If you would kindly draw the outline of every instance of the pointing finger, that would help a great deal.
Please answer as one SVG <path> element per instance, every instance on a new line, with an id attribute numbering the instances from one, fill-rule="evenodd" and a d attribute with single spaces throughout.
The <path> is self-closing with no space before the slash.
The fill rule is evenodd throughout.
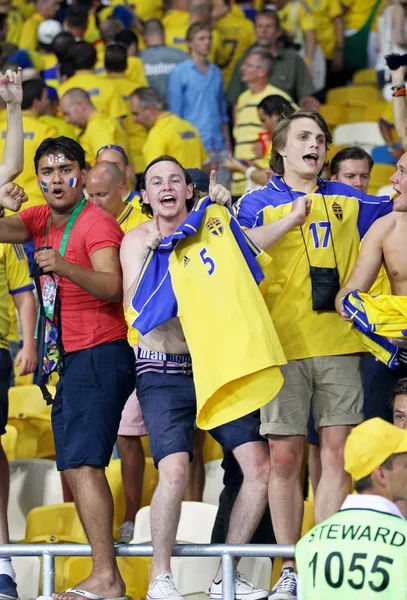
<path id="1" fill-rule="evenodd" d="M 216 172 L 215 170 L 211 170 L 210 174 L 209 189 L 210 194 L 211 192 L 216 185 Z"/>

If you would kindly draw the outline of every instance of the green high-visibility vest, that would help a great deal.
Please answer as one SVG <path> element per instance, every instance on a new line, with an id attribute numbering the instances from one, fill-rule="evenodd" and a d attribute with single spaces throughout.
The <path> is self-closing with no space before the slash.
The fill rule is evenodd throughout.
<path id="1" fill-rule="evenodd" d="M 369 509 L 345 509 L 315 527 L 298 542 L 296 549 L 296 561 L 300 582 L 301 600 L 389 600 L 407 600 L 407 522 L 397 516 Z"/>

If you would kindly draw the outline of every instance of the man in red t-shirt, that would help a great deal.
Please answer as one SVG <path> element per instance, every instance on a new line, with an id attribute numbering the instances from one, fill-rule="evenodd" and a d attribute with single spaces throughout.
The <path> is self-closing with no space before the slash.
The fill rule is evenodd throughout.
<path id="1" fill-rule="evenodd" d="M 0 241 L 18 243 L 34 240 L 36 247 L 52 247 L 37 251 L 35 258 L 42 271 L 58 275 L 58 286 L 61 303 L 61 326 L 64 351 L 64 366 L 58 384 L 52 411 L 52 421 L 55 441 L 57 468 L 65 473 L 92 549 L 93 567 L 91 575 L 78 586 L 77 593 L 54 594 L 55 599 L 77 600 L 88 592 L 107 598 L 121 598 L 126 590 L 115 561 L 112 531 L 113 509 L 112 498 L 104 470 L 111 457 L 124 404 L 134 388 L 134 354 L 127 342 L 127 329 L 122 308 L 122 280 L 119 251 L 123 234 L 118 224 L 106 211 L 86 202 L 83 195 L 86 172 L 84 151 L 78 143 L 66 137 L 46 138 L 38 148 L 34 159 L 37 178 L 47 204 L 26 209 L 15 215 L 0 220 Z M 12 182 L 0 189 L 0 205 L 16 212 L 26 197 L 21 189 Z"/>

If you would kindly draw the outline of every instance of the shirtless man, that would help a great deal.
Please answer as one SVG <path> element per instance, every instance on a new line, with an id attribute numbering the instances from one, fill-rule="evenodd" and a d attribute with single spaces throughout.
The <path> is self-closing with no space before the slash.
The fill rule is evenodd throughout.
<path id="1" fill-rule="evenodd" d="M 189 352 L 179 320 L 174 317 L 147 334 L 139 336 L 139 353 L 136 363 L 139 372 L 136 387 L 148 433 L 152 454 L 159 471 L 159 483 L 151 503 L 151 526 L 154 562 L 147 598 L 153 600 L 168 598 L 175 600 L 183 598 L 175 587 L 171 573 L 170 560 L 180 515 L 181 504 L 188 478 L 188 466 L 192 449 L 193 430 L 196 413 L 196 400 Z M 121 250 L 125 304 L 127 308 L 131 304 L 140 271 L 148 251 L 156 249 L 164 236 L 171 235 L 186 218 L 193 205 L 193 185 L 187 173 L 173 157 L 160 157 L 147 165 L 141 185 L 145 212 L 151 211 L 153 219 L 134 229 L 125 236 Z M 243 472 L 244 480 L 231 516 L 227 543 L 245 543 L 250 540 L 267 506 L 267 486 L 269 474 L 269 461 L 267 447 L 258 432 L 260 420 L 252 414 L 212 430 L 213 436 L 224 445 L 225 452 L 231 449 Z M 236 600 L 258 600 L 268 597 L 269 591 L 256 589 L 236 572 L 235 585 Z M 212 171 L 209 191 L 211 199 L 220 204 L 230 203 L 230 193 L 217 182 Z M 220 569 L 211 587 L 211 598 L 220 600 L 223 594 Z M 166 361 L 155 361 L 152 353 L 167 353 Z M 171 374 L 164 371 L 164 365 L 171 370 Z M 230 441 L 239 439 L 239 445 Z"/>
<path id="2" fill-rule="evenodd" d="M 364 238 L 358 258 L 352 271 L 345 285 L 338 294 L 336 300 L 336 310 L 345 320 L 349 320 L 342 306 L 342 298 L 355 289 L 367 293 L 375 281 L 383 261 L 391 286 L 392 294 L 398 296 L 407 296 L 407 264 L 402 249 L 404 249 L 407 232 L 407 152 L 398 160 L 396 173 L 390 178 L 396 193 L 393 199 L 394 207 L 392 212 L 377 220 L 371 227 Z M 389 398 L 391 391 L 399 379 L 407 376 L 407 352 L 402 352 L 399 356 L 400 368 L 396 370 L 387 369 L 382 372 L 381 381 L 383 398 Z M 404 350 L 407 350 L 407 341 L 403 339 L 391 339 L 392 342 Z"/>

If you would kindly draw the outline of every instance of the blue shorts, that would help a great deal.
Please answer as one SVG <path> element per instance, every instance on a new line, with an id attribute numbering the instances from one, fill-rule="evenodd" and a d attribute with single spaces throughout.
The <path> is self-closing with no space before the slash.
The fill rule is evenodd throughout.
<path id="1" fill-rule="evenodd" d="M 134 389 L 135 368 L 133 351 L 126 340 L 117 340 L 67 354 L 65 358 L 64 369 L 57 384 L 56 396 L 52 408 L 52 421 L 55 443 L 57 466 L 58 470 L 72 469 L 85 465 L 105 468 L 109 463 L 115 443 L 123 409 L 127 399 Z"/>
<path id="2" fill-rule="evenodd" d="M 192 375 L 186 374 L 174 374 L 150 372 L 146 372 L 136 377 L 136 388 L 148 434 L 151 453 L 156 467 L 162 458 L 180 452 L 188 452 L 192 461 L 193 455 L 193 434 L 196 415 L 196 394 Z M 254 441 L 265 441 L 259 433 L 260 421 L 260 415 L 257 411 L 246 416 L 220 426 L 209 431 L 213 438 L 221 444 L 225 454 L 240 445 Z"/>
<path id="3" fill-rule="evenodd" d="M 10 385 L 10 381 L 13 369 L 13 365 L 9 351 L 5 349 L 0 349 L 0 436 L 6 432 L 5 426 L 6 426 L 8 418 L 8 392 Z"/>

